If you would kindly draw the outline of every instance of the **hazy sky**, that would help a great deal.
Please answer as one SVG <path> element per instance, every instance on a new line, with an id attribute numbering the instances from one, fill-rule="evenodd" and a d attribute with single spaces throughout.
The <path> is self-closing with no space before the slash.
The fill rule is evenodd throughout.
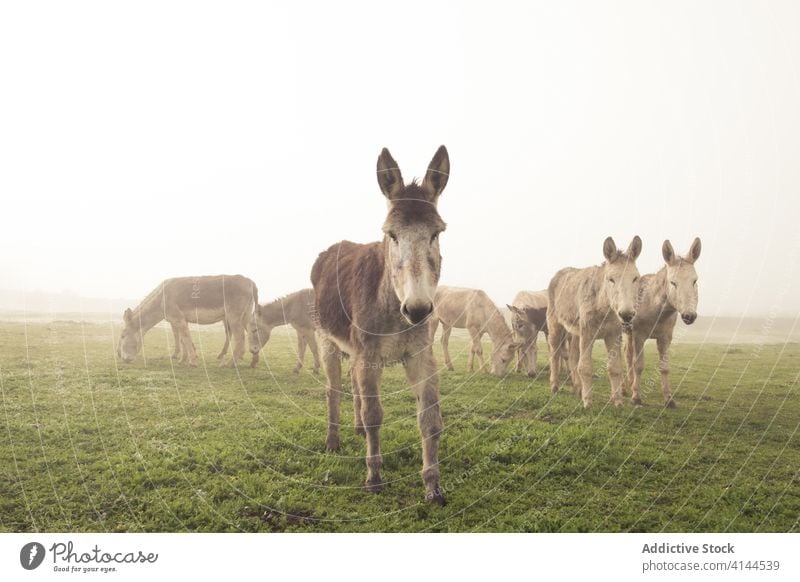
<path id="1" fill-rule="evenodd" d="M 702 237 L 700 314 L 797 313 L 800 309 L 800 6 L 797 2 L 486 2 L 482 3 L 386 2 L 170 3 L 6 2 L 0 6 L 0 289 L 70 291 L 92 297 L 140 297 L 168 276 L 242 272 L 257 281 L 262 300 L 309 285 L 310 267 L 319 251 L 344 238 L 363 242 L 378 239 L 386 208 L 373 171 L 381 147 L 389 147 L 407 179 L 422 175 L 437 146 L 445 143 L 451 155 L 451 178 L 439 205 L 449 230 L 442 236 L 443 283 L 484 288 L 499 303 L 509 302 L 517 290 L 544 288 L 557 268 L 601 263 L 603 238 L 611 234 L 622 247 L 637 233 L 644 241 L 640 272 L 659 269 L 664 237 L 684 254 L 694 236 Z"/>

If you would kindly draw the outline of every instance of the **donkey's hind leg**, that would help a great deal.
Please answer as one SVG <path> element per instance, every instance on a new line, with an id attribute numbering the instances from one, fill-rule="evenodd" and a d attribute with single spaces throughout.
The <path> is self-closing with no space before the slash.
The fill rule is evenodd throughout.
<path id="1" fill-rule="evenodd" d="M 304 359 L 306 347 L 306 338 L 298 329 L 297 334 L 297 361 L 293 370 L 293 374 L 299 374 L 299 373 L 303 366 Z"/>
<path id="2" fill-rule="evenodd" d="M 313 357 L 314 361 L 313 373 L 316 374 L 319 372 L 320 364 L 320 360 L 317 341 L 313 330 L 309 330 L 304 332 L 306 335 L 306 341 L 309 347 Z"/>
<path id="3" fill-rule="evenodd" d="M 560 385 L 560 373 L 567 334 L 563 327 L 554 320 L 548 319 L 548 328 L 549 332 L 547 337 L 549 345 L 550 357 L 550 379 L 551 391 L 554 395 L 558 392 Z"/>
<path id="4" fill-rule="evenodd" d="M 181 358 L 181 336 L 180 331 L 177 325 L 173 323 L 170 323 L 171 328 L 173 335 L 174 345 L 174 349 L 171 357 L 176 360 Z"/>
<path id="5" fill-rule="evenodd" d="M 342 390 L 341 367 L 341 352 L 336 344 L 325 337 L 322 341 L 322 358 L 324 370 L 327 380 L 326 395 L 328 410 L 328 422 L 326 442 L 326 448 L 330 451 L 337 451 L 340 446 L 339 430 L 340 422 L 340 406 Z"/>

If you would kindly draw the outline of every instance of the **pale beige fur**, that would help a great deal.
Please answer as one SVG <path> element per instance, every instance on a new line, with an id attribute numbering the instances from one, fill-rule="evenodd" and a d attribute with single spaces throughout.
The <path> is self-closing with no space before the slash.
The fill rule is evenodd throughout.
<path id="1" fill-rule="evenodd" d="M 641 239 L 636 235 L 625 253 L 619 251 L 610 236 L 606 239 L 603 246 L 603 253 L 606 260 L 602 265 L 580 269 L 570 268 L 562 269 L 552 279 L 548 289 L 547 323 L 549 331 L 551 388 L 554 393 L 558 391 L 561 361 L 566 347 L 565 334 L 570 334 L 570 364 L 575 365 L 584 407 L 589 408 L 592 403 L 592 348 L 595 340 L 602 339 L 605 343 L 608 354 L 608 373 L 611 385 L 611 399 L 614 405 L 621 406 L 623 389 L 621 347 L 622 324 L 632 321 L 636 314 L 635 302 L 638 291 L 639 275 L 635 262 L 641 251 Z"/>
<path id="2" fill-rule="evenodd" d="M 643 347 L 646 340 L 651 338 L 656 339 L 662 390 L 665 406 L 673 409 L 676 405 L 672 396 L 669 379 L 669 351 L 678 314 L 686 324 L 691 325 L 697 317 L 698 291 L 697 283 L 698 277 L 694 264 L 700 256 L 701 242 L 699 238 L 695 238 L 686 257 L 677 256 L 669 240 L 664 241 L 661 251 L 666 265 L 656 273 L 642 276 L 636 307 L 637 315 L 631 326 L 626 327 L 627 382 L 632 388 L 632 400 L 634 404 L 641 404 L 641 377 L 644 367 Z"/>
<path id="3" fill-rule="evenodd" d="M 449 370 L 454 370 L 449 351 L 449 338 L 453 328 L 467 329 L 471 338 L 471 348 L 468 360 L 468 365 L 470 372 L 474 371 L 474 359 L 478 357 L 480 370 L 484 368 L 485 364 L 481 342 L 483 334 L 488 333 L 493 344 L 491 357 L 492 373 L 499 376 L 504 374 L 519 345 L 514 342 L 512 333 L 500 311 L 483 290 L 454 287 L 439 286 L 436 291 L 434 302 L 434 312 L 430 324 L 430 339 L 433 340 L 439 321 L 443 327 L 441 339 L 445 362 Z"/>
<path id="4" fill-rule="evenodd" d="M 222 321 L 230 332 L 234 345 L 233 355 L 226 365 L 235 366 L 245 353 L 245 338 L 246 328 L 257 302 L 257 287 L 253 281 L 240 275 L 220 275 L 216 276 L 183 277 L 168 279 L 162 282 L 134 309 L 126 309 L 123 315 L 124 326 L 119 340 L 118 353 L 121 360 L 127 363 L 132 362 L 142 347 L 144 334 L 164 319 L 171 325 L 175 341 L 174 357 L 191 366 L 197 366 L 197 353 L 189 332 L 189 323 L 205 325 Z"/>
<path id="5" fill-rule="evenodd" d="M 297 333 L 297 362 L 292 373 L 299 373 L 303 366 L 306 347 L 310 349 L 314 362 L 313 373 L 319 372 L 320 361 L 315 333 L 314 315 L 315 311 L 315 298 L 313 289 L 309 288 L 295 292 L 263 305 L 257 305 L 254 316 L 249 326 L 250 351 L 255 355 L 266 345 L 270 338 L 271 332 L 274 327 L 285 325 L 291 325 Z"/>

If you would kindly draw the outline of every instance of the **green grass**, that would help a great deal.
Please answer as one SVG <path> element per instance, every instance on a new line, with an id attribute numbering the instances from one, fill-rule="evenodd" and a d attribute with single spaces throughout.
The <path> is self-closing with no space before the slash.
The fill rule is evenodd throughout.
<path id="1" fill-rule="evenodd" d="M 643 407 L 608 407 L 608 379 L 597 372 L 594 409 L 585 412 L 569 388 L 552 397 L 544 374 L 532 380 L 513 373 L 504 379 L 466 373 L 463 337 L 450 342 L 458 371 L 440 375 L 445 429 L 441 446 L 441 473 L 449 504 L 442 509 L 425 503 L 420 475 L 421 457 L 413 401 L 400 368 L 385 371 L 382 392 L 386 423 L 381 431 L 386 489 L 379 495 L 363 492 L 365 444 L 352 430 L 352 400 L 343 399 L 342 451 L 326 454 L 324 380 L 306 371 L 292 376 L 294 338 L 288 334 L 274 334 L 260 368 L 222 369 L 215 358 L 223 339 L 220 328 L 207 328 L 194 336 L 204 359 L 196 370 L 171 365 L 168 330 L 156 328 L 146 336 L 146 362 L 116 366 L 110 325 L 64 322 L 0 324 L 0 531 L 795 531 L 800 530 L 800 403 L 797 386 L 800 355 L 799 345 L 678 345 L 673 348 L 672 377 L 679 409 L 663 409 L 651 345 L 648 350 Z"/>

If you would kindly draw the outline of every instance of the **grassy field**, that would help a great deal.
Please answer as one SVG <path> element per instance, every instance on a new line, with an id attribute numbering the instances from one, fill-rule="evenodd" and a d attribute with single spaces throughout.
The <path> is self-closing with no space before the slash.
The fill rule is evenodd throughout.
<path id="1" fill-rule="evenodd" d="M 379 496 L 363 492 L 365 442 L 351 430 L 352 400 L 343 399 L 343 448 L 337 455 L 324 452 L 325 424 L 324 379 L 307 371 L 292 376 L 294 340 L 290 334 L 274 334 L 260 368 L 220 369 L 215 358 L 223 339 L 221 328 L 206 328 L 194 336 L 204 359 L 196 370 L 171 364 L 168 329 L 157 328 L 148 333 L 144 361 L 117 367 L 110 324 L 59 321 L 0 323 L 0 531 L 770 531 L 800 531 L 800 394 L 798 390 L 800 344 L 684 344 L 673 347 L 672 369 L 678 410 L 663 410 L 651 345 L 643 391 L 645 406 L 608 407 L 608 378 L 596 378 L 595 408 L 585 412 L 569 388 L 552 397 L 545 372 L 535 380 L 513 373 L 505 378 L 466 373 L 463 335 L 450 342 L 458 371 L 441 373 L 444 432 L 441 449 L 442 482 L 449 503 L 444 509 L 425 504 L 420 476 L 421 459 L 412 398 L 399 368 L 385 372 L 382 395 L 386 415 L 382 438 L 387 486 Z M 598 369 L 604 352 L 597 347 Z"/>

